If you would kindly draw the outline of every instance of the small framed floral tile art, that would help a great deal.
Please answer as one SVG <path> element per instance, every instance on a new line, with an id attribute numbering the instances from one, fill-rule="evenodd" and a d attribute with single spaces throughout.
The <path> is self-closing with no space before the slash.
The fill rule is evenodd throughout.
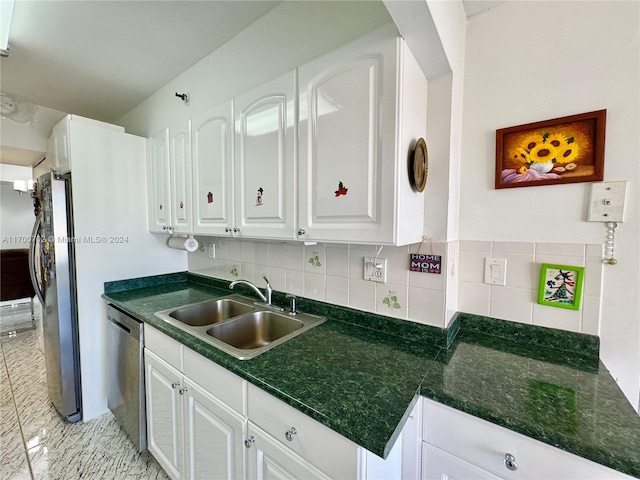
<path id="1" fill-rule="evenodd" d="M 538 301 L 539 304 L 569 309 L 579 310 L 581 301 L 584 272 L 584 267 L 549 264 L 542 264 L 541 268 Z"/>
<path id="2" fill-rule="evenodd" d="M 500 129 L 496 130 L 496 156 L 495 189 L 569 183 L 602 181 L 604 174 L 604 154 L 606 109 L 587 113 Z"/>

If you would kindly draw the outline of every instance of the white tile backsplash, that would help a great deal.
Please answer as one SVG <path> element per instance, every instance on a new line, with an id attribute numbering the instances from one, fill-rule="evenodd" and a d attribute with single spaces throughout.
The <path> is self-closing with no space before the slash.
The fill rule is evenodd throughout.
<path id="1" fill-rule="evenodd" d="M 424 243 L 430 253 L 442 255 L 442 274 L 409 272 L 409 252 L 418 252 L 420 244 L 403 247 L 384 247 L 379 257 L 387 259 L 387 280 L 385 284 L 363 280 L 363 257 L 376 255 L 376 245 L 321 244 L 305 246 L 299 243 L 272 242 L 202 237 L 201 244 L 216 243 L 216 259 L 208 259 L 208 249 L 189 254 L 188 270 L 229 280 L 244 278 L 263 287 L 262 274 L 267 275 L 275 291 L 287 292 L 313 299 L 444 328 L 454 311 L 490 316 L 507 320 L 597 335 L 599 331 L 603 276 L 602 245 L 463 240 L 459 241 Z M 581 309 L 577 311 L 536 304 L 541 263 L 585 266 L 585 278 Z M 507 262 L 506 286 L 484 285 L 484 257 L 506 258 Z M 391 297 L 397 297 L 390 309 Z"/>

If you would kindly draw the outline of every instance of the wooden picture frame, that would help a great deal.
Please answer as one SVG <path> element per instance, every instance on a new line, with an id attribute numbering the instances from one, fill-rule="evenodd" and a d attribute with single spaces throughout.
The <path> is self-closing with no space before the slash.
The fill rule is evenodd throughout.
<path id="1" fill-rule="evenodd" d="M 496 156 L 495 189 L 583 182 L 603 181 L 604 176 L 604 156 L 606 109 L 511 127 L 496 130 Z"/>
<path id="2" fill-rule="evenodd" d="M 582 296 L 582 290 L 584 275 L 584 267 L 552 264 L 543 263 L 541 267 L 538 300 L 538 304 L 575 310 L 579 310 Z"/>

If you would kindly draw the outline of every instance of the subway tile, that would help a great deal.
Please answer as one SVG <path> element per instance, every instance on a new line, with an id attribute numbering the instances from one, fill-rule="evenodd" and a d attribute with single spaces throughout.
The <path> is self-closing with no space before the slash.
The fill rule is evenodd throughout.
<path id="1" fill-rule="evenodd" d="M 529 254 L 533 255 L 535 252 L 535 243 L 531 242 L 524 242 L 502 241 L 494 241 L 492 251 L 494 254 L 499 253 L 525 254 Z"/>
<path id="2" fill-rule="evenodd" d="M 228 243 L 228 259 L 238 262 L 242 259 L 241 251 L 241 244 L 239 240 L 235 239 L 230 239 Z"/>
<path id="3" fill-rule="evenodd" d="M 286 292 L 301 296 L 306 296 L 305 291 L 305 275 L 302 271 L 296 270 L 286 270 Z"/>
<path id="4" fill-rule="evenodd" d="M 326 268 L 325 270 L 327 275 L 343 277 L 348 277 L 349 273 L 349 251 L 347 245 L 338 247 L 328 245 L 325 252 L 326 256 Z"/>
<path id="5" fill-rule="evenodd" d="M 282 292 L 286 292 L 287 286 L 287 277 L 286 273 L 287 271 L 283 268 L 269 266 L 269 272 L 267 276 L 271 285 L 273 289 Z M 290 293 L 296 293 L 295 291 Z M 302 284 L 302 281 L 299 282 Z"/>
<path id="6" fill-rule="evenodd" d="M 408 307 L 408 287 L 406 285 L 401 285 L 389 283 L 378 283 L 376 286 L 376 309 L 377 313 L 384 315 L 403 319 L 407 319 Z"/>
<path id="7" fill-rule="evenodd" d="M 601 298 L 598 296 L 590 296 L 586 295 L 582 297 L 582 318 L 581 333 L 599 336 L 600 332 L 601 312 Z"/>
<path id="8" fill-rule="evenodd" d="M 218 238 L 216 244 L 216 257 L 219 259 L 229 259 L 229 250 L 228 246 L 229 244 L 229 240 L 225 238 Z"/>
<path id="9" fill-rule="evenodd" d="M 251 263 L 246 263 L 242 262 L 240 266 L 241 270 L 241 278 L 251 282 L 256 283 L 263 280 L 260 275 L 256 280 L 255 273 L 255 264 Z"/>
<path id="10" fill-rule="evenodd" d="M 461 252 L 466 251 L 485 252 L 489 254 L 491 253 L 492 245 L 492 241 L 485 241 L 463 240 L 459 240 L 459 248 Z"/>
<path id="11" fill-rule="evenodd" d="M 255 263 L 255 244 L 250 241 L 241 241 L 240 244 L 240 260 L 246 264 L 251 263 Z"/>
<path id="12" fill-rule="evenodd" d="M 503 258 L 507 260 L 506 269 L 506 287 L 526 288 L 530 289 L 536 287 L 539 269 L 539 266 L 535 264 L 533 254 L 517 254 L 507 253 L 495 254 L 493 255 L 498 258 Z"/>
<path id="13" fill-rule="evenodd" d="M 376 302 L 376 283 L 374 282 L 358 279 L 349 279 L 349 307 L 372 312 L 375 312 Z"/>
<path id="14" fill-rule="evenodd" d="M 533 323 L 534 325 L 576 332 L 580 332 L 581 328 L 581 311 L 567 309 L 533 303 Z"/>
<path id="15" fill-rule="evenodd" d="M 570 266 L 585 266 L 585 256 L 566 256 L 556 255 L 540 254 L 536 254 L 535 261 L 537 265 L 538 271 L 542 263 L 554 264 Z"/>
<path id="16" fill-rule="evenodd" d="M 305 272 L 304 275 L 304 297 L 314 299 L 316 300 L 325 301 L 326 294 L 325 291 L 325 280 L 326 278 L 324 274 Z"/>
<path id="17" fill-rule="evenodd" d="M 286 264 L 285 259 L 285 245 L 281 243 L 269 243 L 269 267 L 285 268 Z"/>
<path id="18" fill-rule="evenodd" d="M 259 265 L 269 265 L 269 248 L 270 244 L 265 242 L 256 242 L 254 245 L 254 255 L 255 263 Z"/>
<path id="19" fill-rule="evenodd" d="M 479 315 L 490 316 L 490 304 L 491 286 L 483 283 L 479 283 L 461 282 L 459 287 L 461 294 L 458 299 L 458 308 L 460 312 L 471 313 Z"/>
<path id="20" fill-rule="evenodd" d="M 540 255 L 559 256 L 575 256 L 584 257 L 586 249 L 584 244 L 566 243 L 536 243 L 536 256 Z"/>
<path id="21" fill-rule="evenodd" d="M 603 287 L 603 280 L 604 266 L 600 257 L 587 257 L 585 270 L 583 291 L 584 295 L 595 296 L 599 297 L 602 295 Z"/>
<path id="22" fill-rule="evenodd" d="M 325 300 L 330 303 L 345 306 L 349 306 L 349 279 L 342 276 L 334 276 L 326 275 Z"/>
<path id="23" fill-rule="evenodd" d="M 406 287 L 408 283 L 409 271 L 410 266 L 409 255 L 407 251 L 397 251 L 395 252 L 388 252 L 380 257 L 387 259 L 387 281 L 388 283 L 404 285 Z"/>
<path id="24" fill-rule="evenodd" d="M 417 272 L 409 272 L 409 286 L 427 289 L 444 291 L 447 278 L 447 269 L 443 259 L 442 270 L 440 274 Z"/>
<path id="25" fill-rule="evenodd" d="M 491 256 L 490 252 L 464 251 L 460 251 L 459 267 L 458 268 L 460 281 L 476 283 L 484 283 L 484 274 L 485 258 Z"/>
<path id="26" fill-rule="evenodd" d="M 528 288 L 514 288 L 503 286 L 497 286 L 493 285 L 491 290 L 490 317 L 530 324 L 532 323 L 532 307 L 535 300 L 536 291 Z"/>
<path id="27" fill-rule="evenodd" d="M 408 310 L 408 318 L 413 321 L 420 323 L 444 328 L 445 324 L 445 295 L 443 291 L 425 289 L 416 287 L 409 287 Z"/>
<path id="28" fill-rule="evenodd" d="M 285 248 L 285 265 L 288 270 L 294 270 L 303 271 L 305 270 L 304 263 L 304 247 L 299 244 L 287 244 Z"/>

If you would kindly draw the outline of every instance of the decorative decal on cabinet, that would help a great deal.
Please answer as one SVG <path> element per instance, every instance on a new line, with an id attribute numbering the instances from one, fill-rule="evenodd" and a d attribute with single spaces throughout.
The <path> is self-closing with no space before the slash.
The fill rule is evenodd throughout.
<path id="1" fill-rule="evenodd" d="M 344 186 L 343 182 L 341 181 L 340 181 L 338 186 L 338 190 L 335 191 L 335 197 L 338 197 L 342 195 L 347 195 L 348 188 Z"/>
<path id="2" fill-rule="evenodd" d="M 263 193 L 264 191 L 262 187 L 258 188 L 256 199 L 256 206 L 260 206 L 263 204 L 262 201 Z"/>
<path id="3" fill-rule="evenodd" d="M 213 194 L 212 192 L 208 192 L 207 197 L 207 203 L 213 203 Z"/>
<path id="4" fill-rule="evenodd" d="M 181 201 L 179 205 L 180 209 L 183 209 L 184 207 L 184 203 Z"/>

